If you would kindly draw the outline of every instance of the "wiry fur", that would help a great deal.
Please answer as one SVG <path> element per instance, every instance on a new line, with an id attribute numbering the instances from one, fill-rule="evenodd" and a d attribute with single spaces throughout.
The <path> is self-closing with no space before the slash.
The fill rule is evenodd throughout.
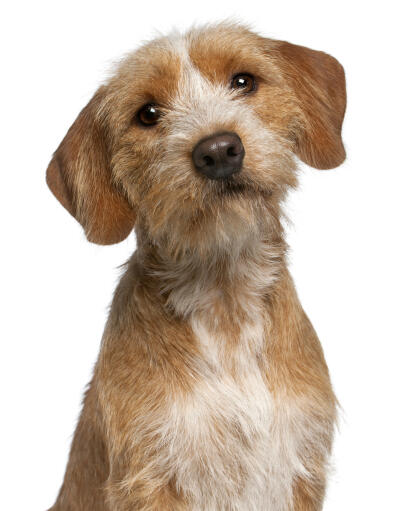
<path id="1" fill-rule="evenodd" d="M 297 298 L 286 264 L 281 205 L 289 188 L 296 186 L 296 155 L 317 168 L 336 167 L 345 157 L 340 135 L 345 106 L 345 87 L 342 67 L 329 55 L 286 43 L 264 39 L 237 25 L 221 24 L 155 40 L 127 57 L 84 109 L 54 155 L 47 172 L 47 182 L 58 199 L 81 222 L 90 241 L 109 244 L 124 239 L 134 226 L 139 244 L 116 290 L 100 353 L 73 443 L 64 483 L 52 511 L 192 510 L 197 511 L 315 511 L 321 509 L 335 419 L 336 404 L 320 343 Z M 194 170 L 191 155 L 194 145 L 205 136 L 226 131 L 237 132 L 245 147 L 243 170 L 228 181 L 211 181 Z M 158 103 L 163 115 L 156 127 L 145 129 L 134 122 L 134 114 L 144 103 Z M 230 79 L 238 72 L 251 73 L 259 83 L 256 92 L 246 96 L 230 89 Z"/>

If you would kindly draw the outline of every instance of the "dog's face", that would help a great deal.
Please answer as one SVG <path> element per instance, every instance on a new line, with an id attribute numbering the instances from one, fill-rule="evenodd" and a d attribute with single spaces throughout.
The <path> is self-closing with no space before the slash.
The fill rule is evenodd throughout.
<path id="1" fill-rule="evenodd" d="M 336 60 L 325 54 L 287 43 L 262 38 L 239 26 L 222 24 L 153 41 L 125 59 L 107 84 L 101 87 L 76 120 L 56 152 L 47 172 L 48 184 L 59 200 L 82 224 L 89 240 L 99 243 L 113 243 L 123 240 L 134 226 L 156 243 L 164 244 L 175 251 L 200 249 L 227 244 L 259 230 L 278 216 L 278 206 L 288 187 L 295 184 L 295 155 L 315 168 L 333 168 L 346 158 L 340 135 L 345 108 L 345 83 L 343 69 Z"/>

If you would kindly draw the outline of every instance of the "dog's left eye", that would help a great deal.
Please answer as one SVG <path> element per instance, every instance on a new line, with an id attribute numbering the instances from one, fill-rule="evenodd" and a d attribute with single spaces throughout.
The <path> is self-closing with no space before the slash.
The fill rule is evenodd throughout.
<path id="1" fill-rule="evenodd" d="M 253 76 L 248 74 L 237 74 L 232 78 L 231 85 L 232 89 L 240 90 L 245 93 L 253 92 L 256 88 L 255 80 Z"/>

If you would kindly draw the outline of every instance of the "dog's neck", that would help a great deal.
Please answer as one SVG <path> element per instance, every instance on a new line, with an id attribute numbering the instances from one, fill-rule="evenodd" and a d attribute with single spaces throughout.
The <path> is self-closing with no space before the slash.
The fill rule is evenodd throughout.
<path id="1" fill-rule="evenodd" d="M 231 247 L 208 247 L 206 252 L 188 251 L 180 254 L 173 254 L 163 245 L 152 241 L 138 232 L 138 242 L 137 259 L 141 264 L 146 275 L 155 282 L 157 292 L 165 298 L 166 306 L 180 317 L 196 316 L 200 315 L 218 322 L 224 317 L 239 318 L 239 321 L 253 320 L 262 298 L 270 293 L 272 286 L 279 277 L 285 265 L 286 244 L 283 239 L 282 228 L 260 233 L 256 232 L 250 234 Z"/>

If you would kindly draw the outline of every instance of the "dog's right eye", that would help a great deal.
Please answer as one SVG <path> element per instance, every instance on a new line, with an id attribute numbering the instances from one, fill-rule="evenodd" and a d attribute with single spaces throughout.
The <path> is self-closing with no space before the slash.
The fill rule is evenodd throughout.
<path id="1" fill-rule="evenodd" d="M 156 124 L 161 115 L 160 111 L 156 105 L 151 103 L 152 104 L 147 104 L 142 107 L 138 112 L 136 117 L 140 124 L 144 126 L 152 126 Z"/>

